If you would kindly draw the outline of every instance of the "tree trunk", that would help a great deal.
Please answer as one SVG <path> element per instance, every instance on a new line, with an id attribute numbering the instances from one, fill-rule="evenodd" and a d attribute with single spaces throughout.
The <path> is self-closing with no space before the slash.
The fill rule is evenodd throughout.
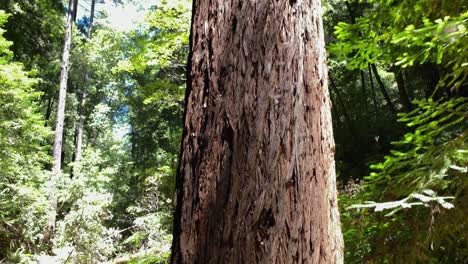
<path id="1" fill-rule="evenodd" d="M 91 39 L 92 37 L 93 28 L 94 24 L 95 7 L 96 0 L 92 0 L 91 3 L 90 19 L 90 23 L 88 33 L 88 39 Z"/>
<path id="2" fill-rule="evenodd" d="M 403 110 L 406 112 L 410 112 L 412 109 L 412 105 L 409 98 L 407 93 L 403 76 L 402 69 L 396 69 L 394 72 L 398 90 L 399 94 L 400 101 L 403 106 Z"/>
<path id="3" fill-rule="evenodd" d="M 74 4 L 69 6 L 72 7 L 72 18 L 73 22 L 76 22 L 77 14 L 78 4 L 78 0 L 70 0 L 70 4 Z"/>
<path id="4" fill-rule="evenodd" d="M 360 70 L 361 88 L 361 92 L 363 101 L 364 109 L 367 116 L 368 111 L 367 98 L 366 89 L 365 78 L 364 71 L 362 70 Z"/>
<path id="5" fill-rule="evenodd" d="M 371 89 L 373 102 L 374 106 L 374 114 L 377 119 L 377 110 L 378 112 L 377 106 L 377 102 L 376 98 L 375 87 L 374 85 L 372 73 L 370 63 L 368 63 L 368 69 L 370 85 Z"/>
<path id="6" fill-rule="evenodd" d="M 423 64 L 418 67 L 418 70 L 420 73 L 424 82 L 424 90 L 425 96 L 427 99 L 432 98 L 435 100 L 437 100 L 443 97 L 443 89 L 440 89 L 436 90 L 436 88 L 440 80 L 440 74 L 439 70 L 436 65 L 432 64 Z"/>
<path id="7" fill-rule="evenodd" d="M 339 103 L 342 109 L 344 117 L 351 135 L 353 138 L 357 138 L 357 137 L 356 133 L 352 124 L 352 121 L 345 105 L 340 92 L 334 81 L 330 74 L 329 73 L 329 78 L 332 90 L 334 90 L 337 97 Z"/>
<path id="8" fill-rule="evenodd" d="M 71 49 L 73 23 L 73 19 L 75 12 L 73 7 L 75 7 L 78 0 L 70 0 L 69 5 L 69 9 L 67 15 L 67 22 L 65 34 L 65 42 L 62 56 L 62 60 L 60 82 L 59 95 L 57 103 L 55 134 L 53 149 L 53 159 L 52 176 L 50 180 L 50 189 L 48 211 L 48 225 L 44 235 L 44 241 L 49 243 L 51 238 L 54 237 L 57 208 L 56 185 L 56 180 L 60 177 L 61 173 L 62 148 L 65 111 L 66 96 L 69 67 L 70 47 Z"/>
<path id="9" fill-rule="evenodd" d="M 332 103 L 332 110 L 333 112 L 332 117 L 332 121 L 335 121 L 336 123 L 336 128 L 341 131 L 343 126 L 341 121 L 340 114 L 337 109 L 336 105 L 338 105 L 334 102 L 336 102 L 336 97 L 334 97 L 332 92 L 330 92 L 330 99 Z"/>
<path id="10" fill-rule="evenodd" d="M 85 119 L 85 107 L 87 95 L 86 87 L 85 89 L 83 89 L 79 104 L 79 119 L 78 124 L 76 128 L 75 135 L 76 140 L 75 143 L 75 157 L 74 162 L 80 162 L 82 156 L 83 148 L 83 135 Z M 91 40 L 92 36 L 92 31 L 94 19 L 95 1 L 96 0 L 92 0 L 91 3 L 90 22 L 88 34 L 88 39 Z M 85 85 L 88 85 L 89 77 L 88 72 L 85 75 Z M 73 171 L 72 174 L 73 176 Z"/>
<path id="11" fill-rule="evenodd" d="M 53 104 L 54 100 L 53 99 L 54 95 L 50 95 L 48 99 L 47 107 L 46 109 L 45 116 L 44 121 L 45 119 L 44 126 L 47 127 L 49 122 L 52 111 Z"/>
<path id="12" fill-rule="evenodd" d="M 81 97 L 80 96 L 79 111 L 79 119 L 78 124 L 75 131 L 76 135 L 75 148 L 75 157 L 74 162 L 79 162 L 80 161 L 82 156 L 83 136 L 84 127 L 85 115 L 85 108 L 87 93 L 86 91 L 83 91 Z"/>
<path id="13" fill-rule="evenodd" d="M 180 165 L 178 172 L 172 263 L 343 263 L 343 248 L 336 194 L 334 155 L 329 93 L 327 87 L 327 73 L 320 0 L 290 1 L 194 0 L 186 108 Z"/>
<path id="14" fill-rule="evenodd" d="M 390 111 L 393 113 L 396 113 L 396 110 L 387 91 L 383 82 L 381 79 L 375 64 L 371 64 L 371 67 L 380 89 L 385 99 Z"/>

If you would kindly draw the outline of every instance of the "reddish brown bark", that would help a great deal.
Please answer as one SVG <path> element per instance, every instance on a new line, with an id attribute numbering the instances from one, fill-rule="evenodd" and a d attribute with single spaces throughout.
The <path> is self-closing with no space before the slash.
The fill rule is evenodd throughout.
<path id="1" fill-rule="evenodd" d="M 334 147 L 327 80 L 327 74 L 320 0 L 243 1 L 239 0 L 196 0 L 194 3 L 185 123 L 181 159 L 178 175 L 172 263 L 342 263 L 343 246 L 337 206 L 333 153 Z"/>

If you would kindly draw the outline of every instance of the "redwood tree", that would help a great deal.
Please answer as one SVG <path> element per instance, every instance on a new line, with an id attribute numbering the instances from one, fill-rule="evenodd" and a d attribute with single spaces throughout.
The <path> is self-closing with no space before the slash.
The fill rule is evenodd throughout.
<path id="1" fill-rule="evenodd" d="M 343 245 L 338 212 L 335 181 L 334 147 L 327 80 L 327 72 L 321 14 L 320 0 L 287 0 L 265 1 L 221 0 L 194 0 L 193 15 L 183 140 L 177 183 L 176 206 L 172 263 L 342 263 Z"/>

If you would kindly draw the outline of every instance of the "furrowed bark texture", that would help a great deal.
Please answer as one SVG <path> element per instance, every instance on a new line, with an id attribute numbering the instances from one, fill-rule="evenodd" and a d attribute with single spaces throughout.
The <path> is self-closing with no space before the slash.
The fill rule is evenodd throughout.
<path id="1" fill-rule="evenodd" d="M 185 123 L 181 159 L 178 175 L 172 263 L 342 263 L 343 246 L 337 205 L 330 100 L 327 88 L 327 73 L 320 0 L 243 1 L 239 0 L 195 0 L 192 27 Z"/>

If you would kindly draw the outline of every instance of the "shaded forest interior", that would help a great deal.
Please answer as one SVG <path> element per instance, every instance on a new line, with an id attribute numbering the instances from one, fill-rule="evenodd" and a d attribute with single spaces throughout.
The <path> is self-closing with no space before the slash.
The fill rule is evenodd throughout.
<path id="1" fill-rule="evenodd" d="M 126 1 L 75 0 L 67 1 L 39 0 L 1 0 L 0 5 L 0 263 L 169 263 L 173 237 L 174 197 L 181 146 L 187 81 L 187 58 L 190 52 L 190 26 L 192 15 L 192 0 Z M 328 87 L 331 103 L 340 216 L 345 248 L 345 263 L 468 263 L 468 244 L 466 235 L 468 154 L 467 141 L 468 12 L 465 0 L 357 1 L 323 0 L 323 26 L 327 51 Z M 236 20 L 230 30 L 239 30 L 244 23 Z M 270 219 L 271 212 L 264 211 L 261 218 Z M 220 74 L 231 74 L 225 68 Z"/>

